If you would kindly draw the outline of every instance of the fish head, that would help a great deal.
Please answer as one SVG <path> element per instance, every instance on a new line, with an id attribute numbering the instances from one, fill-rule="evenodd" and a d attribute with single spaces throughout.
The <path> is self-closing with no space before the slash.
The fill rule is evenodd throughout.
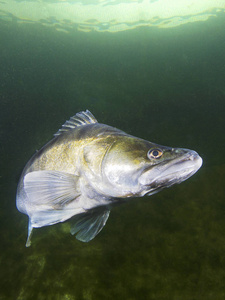
<path id="1" fill-rule="evenodd" d="M 118 137 L 107 150 L 101 163 L 102 182 L 106 183 L 105 184 L 107 194 L 113 194 L 113 196 L 122 198 L 143 196 L 147 194 L 150 195 L 155 193 L 166 187 L 169 187 L 176 183 L 180 183 L 194 174 L 202 165 L 202 159 L 195 151 L 187 149 L 173 148 L 159 145 L 140 139 L 131 136 L 123 137 Z"/>
<path id="2" fill-rule="evenodd" d="M 144 188 L 141 193 L 142 195 L 146 194 L 150 195 L 155 193 L 159 191 L 164 188 L 172 186 L 174 184 L 178 184 L 184 181 L 190 177 L 198 171 L 202 164 L 202 158 L 198 154 L 198 153 L 192 150 L 180 148 L 172 148 L 160 146 L 156 146 L 158 148 L 150 149 L 148 153 L 149 158 L 152 162 L 152 165 L 146 168 L 143 171 L 138 180 L 139 184 Z"/>

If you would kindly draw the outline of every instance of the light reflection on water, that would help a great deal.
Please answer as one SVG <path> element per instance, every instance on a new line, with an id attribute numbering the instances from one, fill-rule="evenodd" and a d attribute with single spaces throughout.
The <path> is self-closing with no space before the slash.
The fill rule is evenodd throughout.
<path id="1" fill-rule="evenodd" d="M 116 32 L 129 30 L 144 26 L 148 26 L 162 28 L 167 28 L 174 27 L 194 22 L 205 21 L 212 17 L 217 17 L 219 13 L 224 13 L 225 9 L 225 5 L 223 1 L 217 0 L 212 1 L 210 0 L 196 0 L 191 3 L 187 0 L 175 0 L 167 1 L 163 0 L 147 1 L 88 1 L 26 1 L 8 0 L 0 3 L 0 19 L 11 22 L 33 24 L 37 23 L 54 28 L 58 31 L 63 32 L 69 32 L 74 29 L 85 32 L 97 31 L 100 32 Z"/>

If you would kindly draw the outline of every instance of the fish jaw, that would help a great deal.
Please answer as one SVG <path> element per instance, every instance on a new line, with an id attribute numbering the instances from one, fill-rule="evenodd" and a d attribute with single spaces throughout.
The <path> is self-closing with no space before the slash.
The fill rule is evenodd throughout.
<path id="1" fill-rule="evenodd" d="M 171 161 L 164 164 L 160 164 L 152 167 L 148 169 L 140 176 L 139 180 L 139 184 L 143 187 L 143 191 L 141 192 L 141 196 L 146 195 L 144 194 L 150 195 L 155 193 L 159 191 L 164 188 L 172 186 L 174 184 L 178 184 L 184 181 L 190 177 L 198 171 L 202 164 L 202 158 L 198 154 L 198 153 L 192 150 L 186 149 L 179 149 L 179 148 L 174 151 L 178 153 L 178 157 L 171 160 Z"/>

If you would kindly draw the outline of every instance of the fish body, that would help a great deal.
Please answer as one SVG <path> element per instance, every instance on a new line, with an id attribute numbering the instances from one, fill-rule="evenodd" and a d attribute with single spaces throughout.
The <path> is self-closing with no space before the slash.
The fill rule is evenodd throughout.
<path id="1" fill-rule="evenodd" d="M 100 124 L 90 112 L 86 111 L 77 114 L 64 124 L 60 130 L 56 133 L 54 138 L 41 149 L 35 153 L 25 166 L 18 185 L 16 203 L 19 211 L 28 215 L 29 219 L 28 234 L 26 246 L 30 245 L 32 229 L 62 222 L 74 217 L 74 224 L 71 228 L 71 233 L 76 234 L 76 238 L 82 241 L 87 242 L 94 238 L 104 226 L 109 216 L 110 210 L 113 206 L 123 202 L 130 198 L 153 194 L 176 183 L 180 183 L 194 174 L 202 166 L 202 159 L 195 151 L 186 149 L 166 147 L 132 136 L 118 129 L 104 124 Z"/>

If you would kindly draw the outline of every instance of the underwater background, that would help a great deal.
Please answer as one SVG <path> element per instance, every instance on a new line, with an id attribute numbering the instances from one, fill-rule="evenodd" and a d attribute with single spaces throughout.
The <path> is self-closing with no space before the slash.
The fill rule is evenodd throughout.
<path id="1" fill-rule="evenodd" d="M 224 14 L 219 14 L 217 18 L 211 18 L 205 22 L 195 22 L 172 28 L 157 28 L 141 27 L 128 31 L 114 33 L 104 32 L 82 32 L 75 30 L 65 33 L 37 24 L 0 22 L 0 184 L 0 300 L 47 299 L 74 300 L 127 299 L 132 300 L 153 299 L 194 300 L 225 299 L 225 135 L 225 41 L 224 37 L 225 21 Z M 100 234 L 90 243 L 82 243 L 70 235 L 68 223 L 41 228 L 34 231 L 31 248 L 25 248 L 27 235 L 28 217 L 16 210 L 15 199 L 17 184 L 23 168 L 34 152 L 50 140 L 65 121 L 78 112 L 89 109 L 98 121 L 118 128 L 128 133 L 162 145 L 187 148 L 197 151 L 203 159 L 203 166 L 195 175 L 186 181 L 150 197 L 139 198 L 112 210 L 109 220 Z"/>

